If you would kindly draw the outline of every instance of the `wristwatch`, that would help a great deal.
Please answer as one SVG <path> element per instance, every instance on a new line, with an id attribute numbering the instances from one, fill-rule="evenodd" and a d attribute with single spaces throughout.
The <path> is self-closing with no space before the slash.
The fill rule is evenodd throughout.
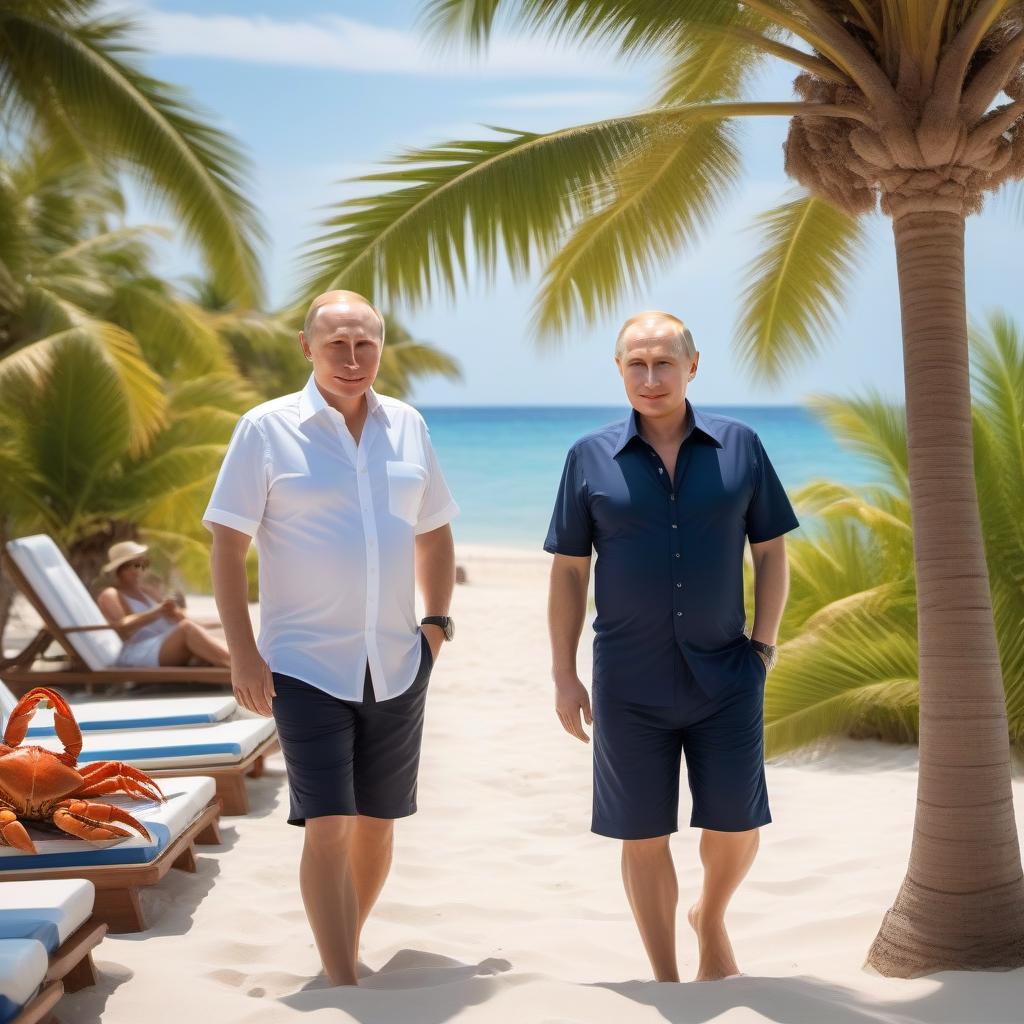
<path id="1" fill-rule="evenodd" d="M 454 619 L 449 616 L 427 616 L 421 620 L 421 625 L 434 625 L 440 627 L 443 631 L 446 640 L 451 641 L 454 636 Z"/>
<path id="2" fill-rule="evenodd" d="M 775 645 L 767 644 L 761 641 L 751 639 L 750 642 L 753 648 L 766 659 L 766 671 L 770 671 L 775 665 L 777 661 L 777 649 Z"/>

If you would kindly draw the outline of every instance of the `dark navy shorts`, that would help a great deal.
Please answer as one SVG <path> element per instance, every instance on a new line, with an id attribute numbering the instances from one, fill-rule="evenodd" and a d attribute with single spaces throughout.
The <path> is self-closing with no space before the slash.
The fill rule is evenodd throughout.
<path id="1" fill-rule="evenodd" d="M 425 635 L 421 633 L 422 653 L 419 671 L 411 686 L 399 696 L 376 702 L 367 668 L 362 703 L 339 699 L 305 682 L 280 673 L 273 673 L 275 692 L 272 709 L 287 770 L 290 796 L 289 824 L 304 826 L 306 819 L 331 815 L 363 815 L 393 820 L 416 812 L 417 779 L 427 690 L 433 659 Z"/>
<path id="2" fill-rule="evenodd" d="M 687 778 L 692 798 L 691 827 L 727 832 L 751 830 L 771 822 L 764 767 L 763 721 L 764 669 L 759 683 L 750 678 L 710 699 L 700 690 L 689 671 L 684 671 L 685 682 L 676 684 L 674 705 L 665 707 L 632 703 L 596 683 L 592 694 L 594 763 L 592 832 L 619 839 L 646 839 L 677 832 L 681 756 L 685 756 Z"/>

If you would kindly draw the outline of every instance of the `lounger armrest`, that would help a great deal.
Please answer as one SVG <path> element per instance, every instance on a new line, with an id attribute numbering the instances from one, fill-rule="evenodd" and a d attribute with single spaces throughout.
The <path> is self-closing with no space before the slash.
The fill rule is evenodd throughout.
<path id="1" fill-rule="evenodd" d="M 108 624 L 104 625 L 92 624 L 94 625 L 71 626 L 57 627 L 64 633 L 107 630 L 117 632 L 117 627 Z"/>

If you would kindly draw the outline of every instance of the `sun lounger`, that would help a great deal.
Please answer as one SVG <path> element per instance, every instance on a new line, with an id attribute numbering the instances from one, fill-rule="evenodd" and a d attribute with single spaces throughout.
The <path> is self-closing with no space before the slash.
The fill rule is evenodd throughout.
<path id="1" fill-rule="evenodd" d="M 116 664 L 122 648 L 122 641 L 52 539 L 44 534 L 9 541 L 0 554 L 2 568 L 36 610 L 45 625 L 15 658 L 0 661 L 0 677 L 19 695 L 33 685 L 101 684 L 135 682 L 189 682 L 221 685 L 230 683 L 230 672 L 227 668 L 207 667 L 123 667 Z M 68 660 L 56 668 L 34 668 L 33 664 L 54 640 L 64 649 Z"/>
<path id="2" fill-rule="evenodd" d="M 99 761 L 126 761 L 158 778 L 174 776 L 202 775 L 214 777 L 225 815 L 247 814 L 249 806 L 245 783 L 246 774 L 257 776 L 261 773 L 263 758 L 278 746 L 274 720 L 261 717 L 245 717 L 204 726 L 183 728 L 83 733 L 83 748 L 78 758 L 79 765 Z M 56 737 L 36 737 L 31 743 L 58 752 L 64 748 Z"/>
<path id="3" fill-rule="evenodd" d="M 37 940 L 13 938 L 0 940 L 0 1024 L 24 1024 L 44 1020 L 64 991 L 60 981 L 45 982 L 49 961 L 44 945 Z"/>
<path id="4" fill-rule="evenodd" d="M 231 695 L 219 696 L 188 696 L 161 698 L 138 698 L 130 696 L 124 699 L 102 700 L 89 700 L 71 704 L 75 718 L 82 732 L 129 730 L 207 725 L 223 721 L 239 713 L 238 705 Z M 38 708 L 26 734 L 30 738 L 55 736 L 52 708 Z M 0 718 L 6 719 L 17 703 L 17 699 L 9 688 L 0 682 Z"/>
<path id="5" fill-rule="evenodd" d="M 41 879 L 88 879 L 96 887 L 94 918 L 108 925 L 111 932 L 139 931 L 145 928 L 139 897 L 140 888 L 158 883 L 171 867 L 196 871 L 194 844 L 220 844 L 218 827 L 219 806 L 214 780 L 203 776 L 161 779 L 161 787 L 169 799 L 161 804 L 120 795 L 106 796 L 102 800 L 120 806 L 145 824 L 152 838 L 137 836 L 91 844 L 67 835 L 54 828 L 27 822 L 26 827 L 38 851 L 32 855 L 10 847 L 0 847 L 0 890 L 9 883 Z"/>
<path id="6" fill-rule="evenodd" d="M 72 992 L 95 983 L 96 977 L 91 952 L 107 932 L 107 925 L 94 919 L 95 886 L 86 879 L 41 879 L 27 882 L 6 882 L 0 886 L 0 941 L 10 939 L 34 939 L 44 946 L 49 959 L 45 982 L 61 980 L 65 991 Z"/>

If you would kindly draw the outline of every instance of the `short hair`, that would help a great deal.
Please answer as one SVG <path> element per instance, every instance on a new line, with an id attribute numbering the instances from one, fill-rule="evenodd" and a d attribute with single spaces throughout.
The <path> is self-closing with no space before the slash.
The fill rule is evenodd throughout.
<path id="1" fill-rule="evenodd" d="M 675 329 L 682 348 L 687 358 L 692 360 L 697 352 L 691 332 L 679 318 L 667 312 L 656 310 L 646 310 L 628 318 L 622 326 L 617 336 L 615 350 L 616 357 L 622 356 L 623 337 L 627 330 L 637 323 L 645 319 L 657 319 L 666 321 L 672 325 Z"/>
<path id="2" fill-rule="evenodd" d="M 382 313 L 370 301 L 360 294 L 350 290 L 332 290 L 322 293 L 313 299 L 307 311 L 302 329 L 304 334 L 308 336 L 317 314 L 323 306 L 339 302 L 346 302 L 356 304 L 361 304 L 373 311 L 377 318 L 380 325 L 382 344 L 385 336 L 385 322 Z"/>

